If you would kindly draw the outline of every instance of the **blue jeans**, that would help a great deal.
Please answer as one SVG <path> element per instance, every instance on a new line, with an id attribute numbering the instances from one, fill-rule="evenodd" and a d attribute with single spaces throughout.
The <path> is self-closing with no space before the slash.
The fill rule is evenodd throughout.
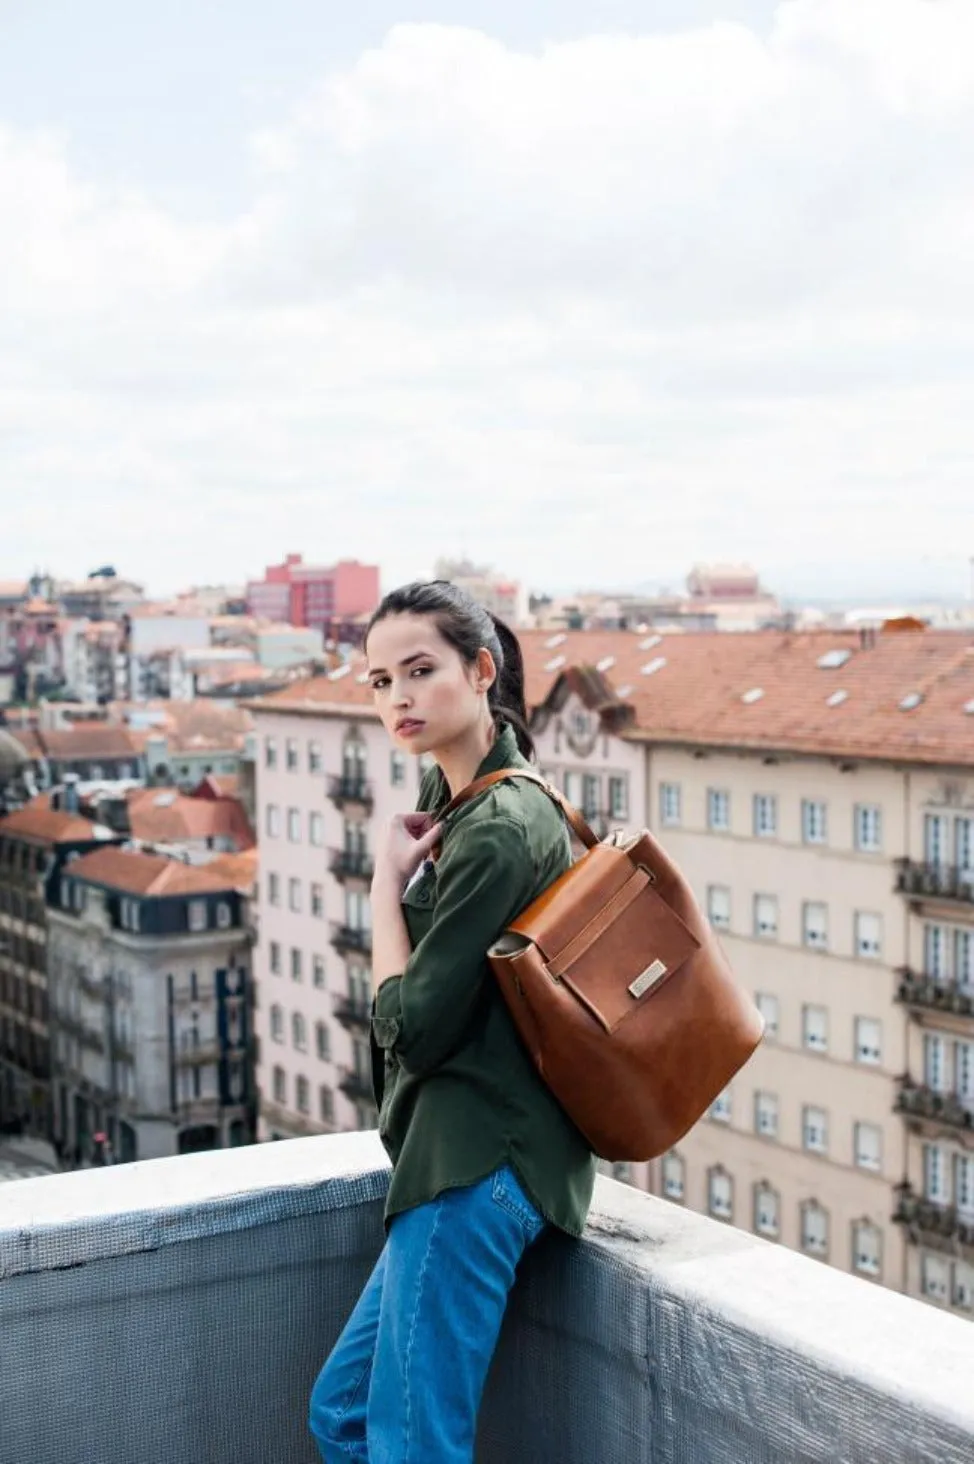
<path id="1" fill-rule="evenodd" d="M 346 1325 L 315 1383 L 310 1402 L 310 1427 L 326 1464 L 352 1460 L 367 1464 L 472 1464 L 479 1405 L 518 1262 L 546 1225 L 507 1164 L 475 1185 L 447 1190 L 432 1201 L 393 1217 L 381 1255 Z"/>

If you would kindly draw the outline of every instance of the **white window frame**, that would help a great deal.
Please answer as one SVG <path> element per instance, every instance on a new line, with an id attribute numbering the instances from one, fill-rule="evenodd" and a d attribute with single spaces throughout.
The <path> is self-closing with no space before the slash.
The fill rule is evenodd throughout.
<path id="1" fill-rule="evenodd" d="M 882 834 L 882 810 L 879 805 L 869 804 L 856 804 L 854 812 L 854 846 L 857 852 L 881 854 L 883 845 Z"/>
<path id="2" fill-rule="evenodd" d="M 877 1125 L 857 1120 L 854 1124 L 854 1163 L 856 1167 L 878 1173 L 882 1172 L 882 1129 Z"/>
<path id="3" fill-rule="evenodd" d="M 823 799 L 802 799 L 802 828 L 803 842 L 808 845 L 825 846 L 828 841 L 828 805 Z"/>
<path id="4" fill-rule="evenodd" d="M 295 1079 L 295 1107 L 298 1112 L 305 1115 L 310 1114 L 310 1085 L 306 1076 L 298 1074 Z"/>
<path id="5" fill-rule="evenodd" d="M 288 910 L 294 913 L 302 914 L 302 881 L 297 877 L 291 876 L 288 880 Z"/>
<path id="6" fill-rule="evenodd" d="M 854 917 L 855 953 L 856 959 L 869 960 L 882 960 L 883 928 L 882 916 L 876 912 L 856 911 Z"/>
<path id="7" fill-rule="evenodd" d="M 298 1010 L 291 1013 L 291 1039 L 292 1045 L 295 1050 L 303 1053 L 307 1051 L 307 1023 L 304 1014 Z"/>
<path id="8" fill-rule="evenodd" d="M 308 756 L 307 761 L 309 774 L 317 774 L 321 772 L 323 768 L 323 756 L 321 743 L 316 739 L 311 739 L 308 743 L 307 752 Z"/>
<path id="9" fill-rule="evenodd" d="M 312 984 L 315 989 L 324 989 L 326 985 L 326 973 L 324 957 L 319 953 L 313 953 L 312 958 Z"/>
<path id="10" fill-rule="evenodd" d="M 275 940 L 271 940 L 268 945 L 268 963 L 271 974 L 280 975 L 282 970 L 280 943 Z"/>
<path id="11" fill-rule="evenodd" d="M 805 1152 L 820 1155 L 827 1155 L 829 1147 L 828 1134 L 828 1112 L 817 1105 L 804 1105 L 802 1111 L 802 1147 Z"/>
<path id="12" fill-rule="evenodd" d="M 265 825 L 266 833 L 269 838 L 277 838 L 280 834 L 280 811 L 278 805 L 270 803 L 265 807 Z"/>
<path id="13" fill-rule="evenodd" d="M 274 1066 L 272 1076 L 272 1089 L 274 1102 L 280 1106 L 287 1106 L 287 1074 L 281 1066 Z"/>
<path id="14" fill-rule="evenodd" d="M 757 1183 L 754 1187 L 754 1232 L 766 1238 L 777 1238 L 780 1233 L 780 1218 L 781 1204 L 779 1192 L 766 1183 Z"/>
<path id="15" fill-rule="evenodd" d="M 723 1169 L 714 1168 L 708 1171 L 707 1182 L 707 1193 L 708 1213 L 713 1218 L 729 1221 L 733 1219 L 733 1177 Z"/>
<path id="16" fill-rule="evenodd" d="M 292 980 L 296 982 L 303 982 L 303 953 L 300 947 L 290 947 L 289 964 L 289 973 Z"/>
<path id="17" fill-rule="evenodd" d="M 779 1102 L 777 1094 L 759 1090 L 754 1094 L 754 1120 L 755 1132 L 762 1136 L 777 1139 L 779 1130 Z"/>
<path id="18" fill-rule="evenodd" d="M 276 738 L 269 736 L 265 736 L 264 741 L 264 767 L 267 769 L 275 769 L 277 766 L 277 745 Z"/>
<path id="19" fill-rule="evenodd" d="M 671 1200 L 682 1201 L 685 1194 L 685 1181 L 686 1167 L 684 1159 L 678 1154 L 672 1152 L 664 1155 L 661 1168 L 662 1176 L 662 1188 L 664 1196 Z"/>
<path id="20" fill-rule="evenodd" d="M 707 812 L 708 830 L 712 832 L 731 832 L 731 796 L 728 789 L 708 788 L 707 793 Z"/>
<path id="21" fill-rule="evenodd" d="M 946 1303 L 950 1290 L 950 1263 L 946 1257 L 925 1252 L 922 1257 L 921 1266 L 921 1293 L 927 1300 Z"/>
<path id="22" fill-rule="evenodd" d="M 325 911 L 324 885 L 319 882 L 312 882 L 310 886 L 310 901 L 309 910 L 313 918 L 323 918 Z"/>
<path id="23" fill-rule="evenodd" d="M 295 843 L 300 843 L 301 839 L 301 810 L 292 806 L 287 809 L 287 834 L 288 842 Z"/>
<path id="24" fill-rule="evenodd" d="M 609 816 L 613 819 L 625 819 L 629 817 L 628 779 L 622 775 L 610 775 L 608 779 L 608 790 Z"/>
<path id="25" fill-rule="evenodd" d="M 271 1041 L 280 1044 L 284 1044 L 284 1021 L 283 1010 L 279 1004 L 273 1003 L 269 1010 L 270 1033 Z"/>
<path id="26" fill-rule="evenodd" d="M 310 811 L 309 816 L 309 844 L 314 847 L 322 847 L 324 842 L 324 817 L 320 811 Z"/>
<path id="27" fill-rule="evenodd" d="M 830 1234 L 830 1219 L 828 1211 L 814 1200 L 802 1204 L 800 1212 L 800 1244 L 803 1252 L 820 1258 L 827 1258 L 829 1252 Z"/>
<path id="28" fill-rule="evenodd" d="M 293 737 L 288 737 L 285 741 L 285 767 L 288 772 L 295 772 L 299 770 L 300 760 L 300 751 L 298 739 Z"/>
<path id="29" fill-rule="evenodd" d="M 279 906 L 280 902 L 280 877 L 278 873 L 273 871 L 268 871 L 267 880 L 267 901 L 270 906 Z"/>
<path id="30" fill-rule="evenodd" d="M 924 1198 L 935 1204 L 946 1205 L 949 1199 L 949 1169 L 946 1151 L 937 1143 L 924 1143 L 923 1148 L 923 1190 Z"/>
<path id="31" fill-rule="evenodd" d="M 879 1066 L 882 1061 L 882 1025 L 878 1018 L 856 1016 L 854 1020 L 854 1060 L 859 1064 Z"/>
<path id="32" fill-rule="evenodd" d="M 852 1269 L 854 1274 L 876 1278 L 880 1277 L 882 1269 L 882 1233 L 881 1228 L 866 1220 L 854 1222 L 852 1229 Z"/>
<path id="33" fill-rule="evenodd" d="M 753 929 L 755 938 L 769 941 L 778 939 L 780 914 L 777 896 L 764 893 L 756 893 L 754 897 L 753 910 Z"/>
<path id="34" fill-rule="evenodd" d="M 939 1093 L 946 1093 L 949 1088 L 948 1058 L 947 1039 L 940 1033 L 925 1033 L 923 1039 L 923 1060 L 924 1084 L 933 1091 Z"/>
<path id="35" fill-rule="evenodd" d="M 316 1055 L 319 1061 L 331 1062 L 331 1051 L 330 1030 L 327 1024 L 319 1019 L 315 1025 Z"/>
<path id="36" fill-rule="evenodd" d="M 731 1088 L 728 1086 L 719 1093 L 712 1103 L 707 1115 L 715 1122 L 729 1124 L 732 1119 L 732 1097 Z"/>
<path id="37" fill-rule="evenodd" d="M 731 930 L 731 891 L 729 887 L 720 885 L 709 885 L 707 892 L 707 904 L 708 918 L 713 929 L 720 931 L 727 932 Z"/>
<path id="38" fill-rule="evenodd" d="M 191 899 L 188 903 L 188 929 L 192 932 L 196 933 L 204 931 L 208 928 L 208 909 L 206 900 Z"/>
<path id="39" fill-rule="evenodd" d="M 807 1003 L 802 1006 L 802 1045 L 805 1050 L 819 1054 L 827 1054 L 829 1050 L 829 1015 L 828 1008 L 817 1004 Z"/>
<path id="40" fill-rule="evenodd" d="M 216 921 L 218 929 L 229 929 L 232 922 L 232 912 L 229 904 L 224 901 L 219 901 L 216 907 Z"/>
<path id="41" fill-rule="evenodd" d="M 804 901 L 802 919 L 803 925 L 803 943 L 806 948 L 824 952 L 828 950 L 828 905 L 823 901 Z"/>
<path id="42" fill-rule="evenodd" d="M 755 997 L 755 1002 L 759 1012 L 765 1022 L 765 1040 L 774 1040 L 779 1036 L 780 1020 L 780 1004 L 778 996 L 772 993 L 756 992 Z"/>
<path id="43" fill-rule="evenodd" d="M 776 838 L 778 833 L 778 802 L 776 794 L 756 793 L 753 797 L 753 833 L 755 838 Z"/>
<path id="44" fill-rule="evenodd" d="M 660 806 L 660 819 L 662 827 L 680 827 L 682 823 L 682 787 L 679 783 L 662 782 L 659 790 Z"/>

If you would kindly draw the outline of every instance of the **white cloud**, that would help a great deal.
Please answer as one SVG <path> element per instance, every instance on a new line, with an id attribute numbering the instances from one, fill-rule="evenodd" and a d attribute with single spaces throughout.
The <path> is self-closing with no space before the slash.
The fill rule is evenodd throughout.
<path id="1" fill-rule="evenodd" d="M 869 591 L 921 559 L 974 547 L 967 483 L 974 446 L 969 420 L 974 371 L 974 199 L 968 186 L 974 138 L 974 10 L 957 0 L 797 0 L 780 6 L 768 38 L 728 24 L 672 36 L 596 37 L 520 55 L 476 31 L 405 25 L 297 103 L 276 129 L 253 138 L 253 200 L 238 219 L 190 221 L 162 202 L 74 175 L 64 141 L 0 133 L 0 233 L 0 462 L 10 506 L 2 572 L 39 560 L 72 572 L 111 554 L 161 587 L 216 574 L 241 577 L 286 548 L 379 557 L 393 578 L 428 569 L 437 550 L 465 547 L 538 584 L 677 580 L 696 556 L 753 557 L 773 571 Z"/>

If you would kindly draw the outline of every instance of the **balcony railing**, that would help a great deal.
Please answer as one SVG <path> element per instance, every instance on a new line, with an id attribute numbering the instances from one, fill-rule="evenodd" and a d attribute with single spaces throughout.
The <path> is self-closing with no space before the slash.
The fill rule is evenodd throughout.
<path id="1" fill-rule="evenodd" d="M 334 1007 L 334 1015 L 337 1021 L 349 1031 L 369 1030 L 371 1026 L 371 1001 L 366 998 L 348 994 L 337 998 Z"/>
<path id="2" fill-rule="evenodd" d="M 210 1064 L 218 1061 L 220 1056 L 220 1044 L 216 1041 L 210 1041 L 194 1046 L 189 1046 L 176 1052 L 174 1056 L 176 1066 L 183 1066 L 201 1064 Z"/>
<path id="3" fill-rule="evenodd" d="M 965 867 L 899 858 L 896 862 L 896 892 L 915 897 L 945 899 L 974 905 L 974 870 Z"/>
<path id="4" fill-rule="evenodd" d="M 344 775 L 330 778 L 328 784 L 328 797 L 337 809 L 342 810 L 350 806 L 355 806 L 370 814 L 374 805 L 374 796 L 371 783 L 365 777 Z"/>
<path id="5" fill-rule="evenodd" d="M 374 860 L 371 854 L 364 852 L 354 852 L 342 849 L 332 850 L 329 865 L 330 871 L 337 881 L 343 883 L 347 880 L 356 880 L 371 881 L 374 870 Z"/>
<path id="6" fill-rule="evenodd" d="M 944 980 L 906 968 L 900 968 L 897 973 L 901 979 L 895 998 L 905 1005 L 922 1007 L 963 1016 L 974 1016 L 974 986 L 960 985 L 955 981 Z"/>
<path id="7" fill-rule="evenodd" d="M 269 1143 L 141 1163 L 136 1177 L 121 1165 L 0 1185 L 0 1327 L 11 1366 L 0 1369 L 3 1459 L 25 1464 L 81 1458 L 101 1464 L 233 1464 L 252 1460 L 310 1464 L 319 1457 L 307 1428 L 307 1395 L 381 1250 L 388 1163 L 376 1134 L 349 1133 L 292 1144 Z M 600 1177 L 588 1226 L 580 1241 L 547 1234 L 523 1258 L 484 1395 L 477 1455 L 479 1464 L 643 1464 L 652 1457 L 721 1464 L 828 1459 L 888 1464 L 969 1464 L 974 1455 L 974 1391 L 969 1385 L 972 1333 L 953 1316 L 672 1205 Z M 153 1381 L 153 1411 L 166 1427 L 146 1428 L 144 1408 L 118 1406 L 119 1379 L 132 1375 L 132 1357 Z M 241 1366 L 240 1337 L 248 1336 L 261 1366 Z"/>
<path id="8" fill-rule="evenodd" d="M 901 1076 L 898 1081 L 899 1089 L 894 1109 L 908 1117 L 924 1120 L 951 1128 L 970 1130 L 974 1127 L 974 1113 L 957 1094 L 939 1092 L 924 1084 L 915 1084 L 909 1076 Z"/>
<path id="9" fill-rule="evenodd" d="M 353 1067 L 346 1067 L 341 1069 L 341 1073 L 338 1085 L 342 1092 L 352 1101 L 374 1103 L 374 1097 L 371 1076 Z"/>
<path id="10" fill-rule="evenodd" d="M 372 949 L 372 938 L 370 930 L 341 923 L 335 923 L 330 943 L 339 954 L 355 953 L 370 956 Z"/>
<path id="11" fill-rule="evenodd" d="M 912 1244 L 921 1244 L 953 1253 L 959 1245 L 974 1257 L 974 1214 L 960 1212 L 956 1207 L 937 1203 L 917 1194 L 909 1184 L 899 1185 L 897 1206 L 892 1218 L 895 1222 L 904 1226 L 908 1238 Z"/>

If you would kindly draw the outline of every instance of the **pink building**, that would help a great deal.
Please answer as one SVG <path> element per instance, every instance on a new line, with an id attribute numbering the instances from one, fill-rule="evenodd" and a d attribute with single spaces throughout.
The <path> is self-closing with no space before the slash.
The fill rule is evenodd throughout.
<path id="1" fill-rule="evenodd" d="M 341 561 L 330 567 L 304 565 L 302 555 L 290 554 L 281 565 L 267 567 L 264 580 L 247 583 L 248 612 L 262 618 L 320 630 L 324 635 L 339 639 L 349 639 L 348 623 L 370 612 L 378 602 L 380 595 L 378 566 L 363 564 L 355 560 Z"/>

